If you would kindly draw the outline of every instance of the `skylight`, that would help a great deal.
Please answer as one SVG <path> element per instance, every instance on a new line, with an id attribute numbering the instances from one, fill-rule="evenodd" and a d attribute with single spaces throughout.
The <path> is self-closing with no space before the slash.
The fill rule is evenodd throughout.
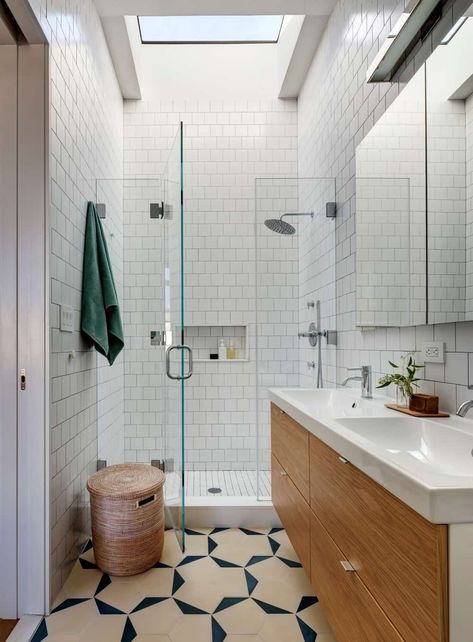
<path id="1" fill-rule="evenodd" d="M 265 15 L 259 16 L 253 15 L 231 16 L 226 15 L 222 16 L 138 16 L 142 44 L 181 44 L 226 43 L 274 43 L 278 40 L 284 16 L 278 15 Z"/>

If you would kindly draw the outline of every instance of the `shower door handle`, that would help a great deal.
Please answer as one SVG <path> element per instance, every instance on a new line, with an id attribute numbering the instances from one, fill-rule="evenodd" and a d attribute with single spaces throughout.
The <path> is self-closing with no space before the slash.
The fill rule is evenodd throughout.
<path id="1" fill-rule="evenodd" d="M 188 379 L 192 376 L 193 372 L 193 354 L 192 350 L 189 346 L 184 344 L 180 345 L 175 344 L 168 347 L 166 351 L 166 373 L 167 377 L 173 380 L 184 380 Z M 188 362 L 189 366 L 187 374 L 178 375 L 176 376 L 171 373 L 171 354 L 173 350 L 184 350 L 188 352 L 189 358 Z"/>

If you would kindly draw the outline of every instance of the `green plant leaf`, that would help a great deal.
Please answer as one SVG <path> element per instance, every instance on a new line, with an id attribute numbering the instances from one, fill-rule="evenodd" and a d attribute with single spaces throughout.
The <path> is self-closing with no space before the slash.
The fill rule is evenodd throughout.
<path id="1" fill-rule="evenodd" d="M 392 367 L 397 369 L 399 367 L 391 361 L 388 360 L 388 362 Z"/>
<path id="2" fill-rule="evenodd" d="M 375 387 L 378 388 L 383 388 L 388 386 L 393 382 L 389 381 L 385 381 L 384 383 L 380 383 Z"/>

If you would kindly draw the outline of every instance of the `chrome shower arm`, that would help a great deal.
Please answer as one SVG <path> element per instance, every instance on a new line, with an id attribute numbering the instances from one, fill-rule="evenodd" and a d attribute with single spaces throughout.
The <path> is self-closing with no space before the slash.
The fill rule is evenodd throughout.
<path id="1" fill-rule="evenodd" d="M 291 216 L 297 216 L 295 217 L 302 216 L 310 216 L 312 219 L 314 216 L 314 212 L 286 212 L 280 217 L 281 221 L 284 217 Z"/>

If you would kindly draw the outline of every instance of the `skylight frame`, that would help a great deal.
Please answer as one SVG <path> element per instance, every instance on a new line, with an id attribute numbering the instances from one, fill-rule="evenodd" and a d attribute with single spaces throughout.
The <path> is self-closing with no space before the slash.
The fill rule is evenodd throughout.
<path id="1" fill-rule="evenodd" d="M 139 15 L 137 18 L 139 32 L 140 36 L 141 44 L 146 45 L 209 45 L 213 44 L 217 45 L 236 44 L 277 44 L 279 40 L 282 31 L 285 15 L 281 15 L 280 18 L 281 18 L 276 39 L 267 40 L 267 39 L 258 40 L 254 39 L 240 40 L 144 40 L 140 20 L 144 18 L 157 17 L 161 17 L 165 18 L 170 16 L 153 16 Z M 214 16 L 202 16 L 205 17 L 216 17 Z M 281 14 L 273 14 L 278 16 Z M 174 16 L 178 18 L 182 16 Z"/>

